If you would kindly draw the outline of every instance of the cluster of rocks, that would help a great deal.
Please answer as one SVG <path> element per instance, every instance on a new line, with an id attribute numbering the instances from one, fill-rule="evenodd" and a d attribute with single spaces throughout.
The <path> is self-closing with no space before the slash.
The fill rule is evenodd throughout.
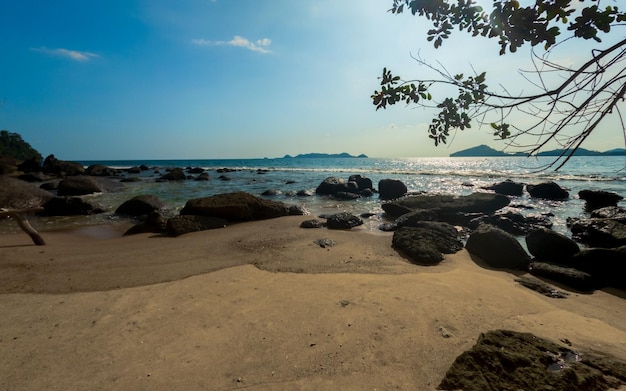
<path id="1" fill-rule="evenodd" d="M 394 231 L 393 246 L 413 263 L 427 265 L 438 264 L 443 258 L 443 254 L 453 253 L 462 247 L 461 240 L 463 231 L 467 236 L 465 248 L 492 268 L 527 271 L 536 276 L 549 279 L 580 291 L 588 291 L 608 286 L 626 288 L 626 223 L 626 211 L 616 205 L 623 197 L 611 192 L 582 190 L 578 197 L 586 201 L 585 210 L 591 214 L 589 218 L 568 219 L 568 224 L 572 232 L 572 239 L 551 229 L 552 223 L 548 215 L 523 215 L 514 211 L 502 209 L 510 204 L 510 197 L 519 196 L 525 187 L 532 197 L 563 200 L 570 196 L 568 192 L 552 181 L 533 186 L 507 181 L 488 187 L 495 193 L 476 193 L 466 196 L 438 195 L 420 195 L 407 197 L 383 204 L 382 208 L 388 216 L 396 217 L 395 221 L 381 226 L 383 230 Z M 515 236 L 525 236 L 528 253 Z M 591 247 L 580 248 L 577 241 Z"/>
<path id="2" fill-rule="evenodd" d="M 383 179 L 378 182 L 378 190 L 373 188 L 373 184 L 371 179 L 360 175 L 351 175 L 346 182 L 343 178 L 333 177 L 328 177 L 317 186 L 315 193 L 319 195 L 327 195 L 339 199 L 346 200 L 357 199 L 363 197 L 370 197 L 377 193 L 381 199 L 386 200 L 396 199 L 405 196 L 408 190 L 405 184 L 399 180 L 389 179 Z"/>
<path id="3" fill-rule="evenodd" d="M 235 192 L 188 200 L 178 215 L 165 219 L 161 213 L 163 206 L 162 202 L 157 198 L 149 195 L 137 196 L 125 202 L 117 209 L 115 213 L 138 217 L 143 216 L 142 222 L 129 229 L 125 234 L 130 234 L 150 232 L 167 234 L 173 237 L 192 232 L 220 228 L 239 222 L 269 219 L 290 215 L 303 215 L 307 212 L 300 207 L 287 205 L 281 202 L 263 199 L 244 192 Z"/>

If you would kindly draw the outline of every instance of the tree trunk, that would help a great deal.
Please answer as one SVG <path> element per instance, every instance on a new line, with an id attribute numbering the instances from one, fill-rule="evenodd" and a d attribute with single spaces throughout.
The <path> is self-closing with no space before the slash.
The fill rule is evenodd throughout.
<path id="1" fill-rule="evenodd" d="M 22 213 L 27 212 L 33 212 L 41 210 L 41 208 L 32 208 L 34 209 L 12 210 L 4 209 L 0 209 L 0 217 L 8 216 L 14 219 L 18 224 L 22 230 L 28 234 L 36 245 L 44 245 L 46 244 L 44 240 L 40 234 L 31 226 L 27 219 Z"/>

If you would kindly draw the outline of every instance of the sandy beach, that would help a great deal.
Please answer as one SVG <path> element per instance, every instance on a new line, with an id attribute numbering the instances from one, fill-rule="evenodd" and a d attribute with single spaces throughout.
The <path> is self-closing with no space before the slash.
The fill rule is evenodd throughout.
<path id="1" fill-rule="evenodd" d="M 222 229 L 194 233 L 175 238 L 145 234 L 123 237 L 112 227 L 87 227 L 71 232 L 41 232 L 48 244 L 36 247 L 24 233 L 0 235 L 0 390 L 9 390 L 387 390 L 434 390 L 456 357 L 474 344 L 481 332 L 500 328 L 528 332 L 555 341 L 568 339 L 576 350 L 605 352 L 626 361 L 626 292 L 607 289 L 589 294 L 571 292 L 567 299 L 551 299 L 517 284 L 512 273 L 485 268 L 464 250 L 431 267 L 412 265 L 391 248 L 391 234 L 299 228 L 300 222 L 310 217 L 300 216 L 238 224 Z M 315 241 L 326 238 L 336 241 L 336 246 L 322 249 Z"/>

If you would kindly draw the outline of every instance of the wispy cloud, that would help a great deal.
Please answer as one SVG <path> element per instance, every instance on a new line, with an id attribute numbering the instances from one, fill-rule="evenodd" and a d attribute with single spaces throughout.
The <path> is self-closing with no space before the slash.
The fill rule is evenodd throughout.
<path id="1" fill-rule="evenodd" d="M 44 47 L 38 48 L 31 48 L 31 50 L 48 55 L 66 58 L 72 60 L 81 62 L 85 62 L 91 60 L 91 59 L 100 57 L 99 55 L 90 52 L 80 51 L 71 50 L 63 48 L 51 49 Z"/>
<path id="2" fill-rule="evenodd" d="M 214 41 L 203 39 L 193 39 L 191 43 L 201 46 L 230 46 L 241 47 L 253 51 L 265 54 L 270 53 L 269 47 L 271 44 L 271 40 L 267 38 L 260 39 L 254 42 L 251 41 L 241 36 L 236 35 L 232 40 L 228 41 Z"/>

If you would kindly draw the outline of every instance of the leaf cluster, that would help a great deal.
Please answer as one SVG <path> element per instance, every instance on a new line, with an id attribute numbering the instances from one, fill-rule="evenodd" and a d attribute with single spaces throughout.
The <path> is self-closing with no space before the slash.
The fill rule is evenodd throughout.
<path id="1" fill-rule="evenodd" d="M 33 148 L 29 143 L 25 142 L 19 134 L 9 132 L 6 130 L 0 130 L 0 155 L 8 156 L 20 160 L 25 160 L 33 158 L 41 159 L 42 157 L 40 153 Z"/>
<path id="2" fill-rule="evenodd" d="M 461 31 L 465 31 L 473 35 L 499 39 L 500 55 L 505 54 L 507 50 L 514 52 L 527 42 L 533 46 L 543 43 L 545 50 L 554 45 L 557 37 L 561 34 L 561 26 L 567 24 L 567 30 L 572 31 L 575 37 L 600 41 L 599 32 L 608 33 L 612 25 L 626 20 L 626 14 L 619 10 L 617 6 L 608 6 L 603 9 L 600 8 L 600 0 L 535 0 L 533 5 L 523 6 L 516 0 L 494 0 L 490 14 L 472 0 L 459 0 L 455 1 L 441 0 L 394 0 L 390 12 L 397 14 L 403 13 L 406 8 L 414 15 L 422 16 L 431 21 L 433 28 L 427 32 L 427 40 L 434 42 L 435 49 L 441 46 L 444 39 L 448 38 L 455 26 Z M 573 7 L 573 3 L 586 3 L 586 6 L 578 10 Z"/>

